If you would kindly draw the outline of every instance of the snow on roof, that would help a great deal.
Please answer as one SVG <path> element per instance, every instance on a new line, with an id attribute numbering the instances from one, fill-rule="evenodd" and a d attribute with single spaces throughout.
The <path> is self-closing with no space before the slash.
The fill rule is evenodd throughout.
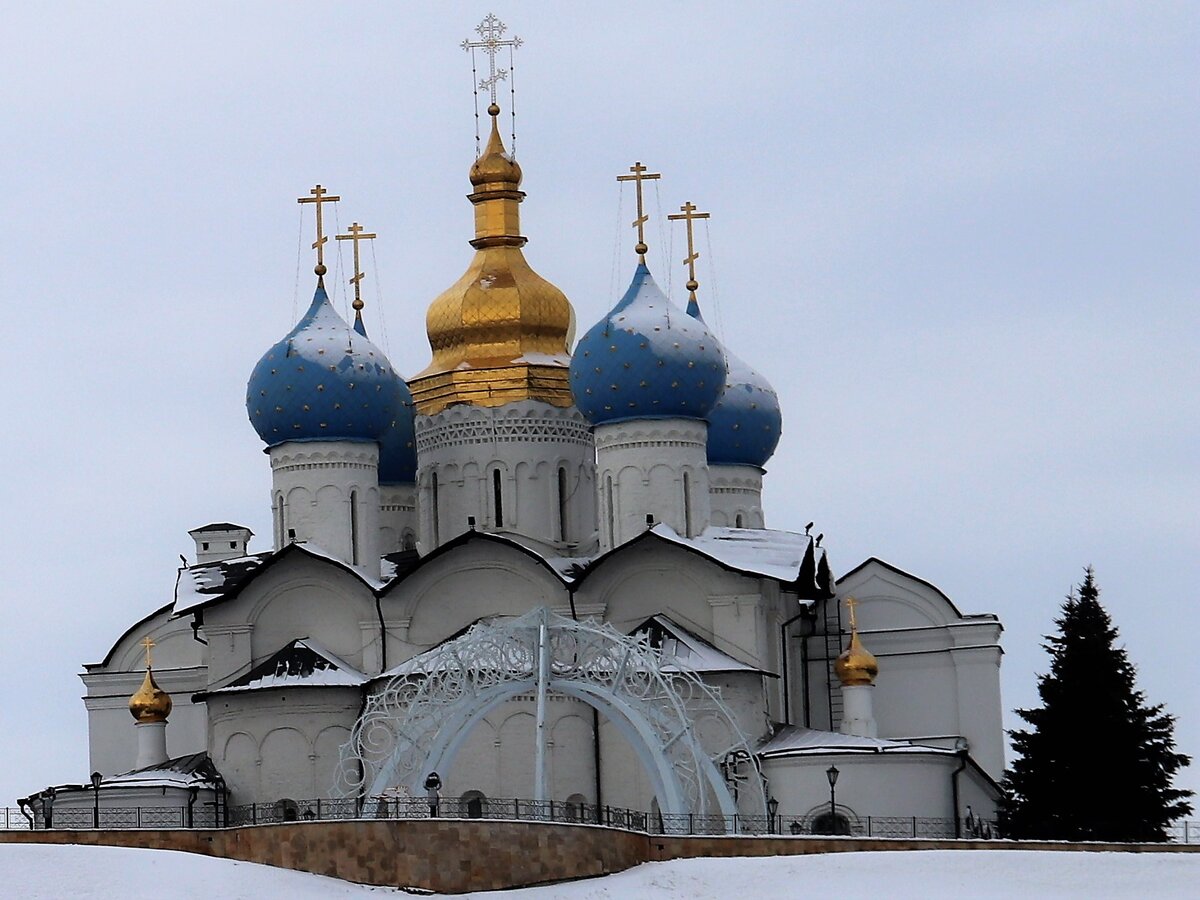
<path id="1" fill-rule="evenodd" d="M 160 764 L 124 773 L 104 777 L 102 784 L 104 789 L 129 788 L 160 788 L 171 787 L 185 789 L 190 787 L 209 788 L 218 788 L 222 778 L 206 752 L 201 752 L 171 759 Z M 62 795 L 77 792 L 91 793 L 91 785 L 73 784 L 62 784 L 54 787 L 55 794 Z"/>
<path id="2" fill-rule="evenodd" d="M 859 736 L 811 729 L 793 725 L 782 726 L 775 735 L 765 741 L 756 752 L 759 757 L 813 755 L 833 753 L 930 753 L 952 755 L 955 751 L 949 749 L 915 744 L 909 742 Z"/>
<path id="3" fill-rule="evenodd" d="M 356 687 L 366 682 L 368 676 L 331 652 L 314 639 L 295 639 L 247 673 L 229 684 L 205 693 L 205 695 L 251 691 L 287 687 Z"/>
<path id="4" fill-rule="evenodd" d="M 272 556 L 272 551 L 188 567 L 180 570 L 176 588 L 174 615 L 178 616 L 206 604 L 219 600 L 235 590 Z"/>
<path id="5" fill-rule="evenodd" d="M 710 643 L 679 625 L 661 613 L 650 618 L 629 633 L 634 636 L 647 638 L 651 647 L 660 652 L 665 659 L 676 659 L 684 668 L 698 672 L 720 672 L 741 671 L 757 673 L 763 671 L 738 660 L 718 649 Z M 680 667 L 667 664 L 663 666 L 664 671 L 676 671 Z"/>
<path id="6" fill-rule="evenodd" d="M 788 583 L 794 582 L 799 578 L 806 557 L 813 545 L 813 538 L 808 535 L 776 530 L 709 526 L 698 536 L 691 538 L 682 537 L 669 525 L 660 522 L 651 529 L 654 534 L 670 542 L 692 548 L 728 568 L 764 576 Z"/>

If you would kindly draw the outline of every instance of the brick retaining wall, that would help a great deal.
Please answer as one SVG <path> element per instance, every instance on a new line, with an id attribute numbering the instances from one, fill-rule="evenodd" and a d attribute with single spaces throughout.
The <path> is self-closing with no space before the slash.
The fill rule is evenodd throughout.
<path id="1" fill-rule="evenodd" d="M 411 886 L 447 893 L 490 890 L 590 877 L 624 870 L 646 861 L 696 857 L 766 856 L 838 852 L 952 849 L 1153 852 L 1200 852 L 1200 845 L 1160 844 L 1078 844 L 1054 842 L 882 839 L 872 838 L 700 836 L 666 837 L 597 826 L 536 822 L 427 819 L 328 821 L 263 825 L 211 830 L 90 830 L 0 831 L 0 842 L 99 845 L 179 850 L 300 870 L 366 884 L 400 887 Z"/>

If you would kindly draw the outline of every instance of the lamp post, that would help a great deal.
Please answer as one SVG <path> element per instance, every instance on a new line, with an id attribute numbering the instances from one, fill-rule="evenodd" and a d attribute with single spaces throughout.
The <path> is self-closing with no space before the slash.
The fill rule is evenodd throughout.
<path id="1" fill-rule="evenodd" d="M 835 788 L 839 774 L 839 770 L 832 764 L 826 771 L 827 778 L 830 788 L 830 834 L 835 834 L 839 833 L 837 829 L 836 799 Z"/>
<path id="2" fill-rule="evenodd" d="M 777 831 L 776 824 L 776 818 L 779 807 L 779 801 L 773 796 L 767 800 L 767 807 L 770 821 L 769 830 L 772 834 Z"/>
<path id="3" fill-rule="evenodd" d="M 100 772 L 96 771 L 90 774 L 90 780 L 94 795 L 93 828 L 98 830 L 99 826 L 99 790 L 102 780 L 102 776 Z"/>

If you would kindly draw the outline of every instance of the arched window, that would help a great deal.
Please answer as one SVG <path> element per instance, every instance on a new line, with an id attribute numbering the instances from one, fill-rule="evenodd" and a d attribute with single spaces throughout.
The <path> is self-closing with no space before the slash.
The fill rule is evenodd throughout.
<path id="1" fill-rule="evenodd" d="M 352 490 L 350 494 L 350 514 L 351 560 L 353 565 L 360 565 L 360 547 L 358 513 L 358 491 Z"/>
<path id="2" fill-rule="evenodd" d="M 606 476 L 605 501 L 605 508 L 608 542 L 610 546 L 615 546 L 615 519 L 613 482 L 612 475 Z"/>
<path id="3" fill-rule="evenodd" d="M 684 515 L 685 537 L 690 537 L 693 535 L 691 501 L 691 483 L 690 474 L 685 471 L 683 475 L 683 493 Z"/>
<path id="4" fill-rule="evenodd" d="M 282 493 L 277 493 L 276 498 L 276 548 L 280 550 L 284 546 L 287 532 L 286 530 L 284 512 L 284 499 Z"/>
<path id="5" fill-rule="evenodd" d="M 432 472 L 430 480 L 430 508 L 431 534 L 433 547 L 437 547 L 440 543 L 439 536 L 439 495 L 438 476 L 436 472 Z"/>
<path id="6" fill-rule="evenodd" d="M 483 818 L 484 812 L 484 807 L 487 798 L 483 793 L 477 790 L 470 790 L 461 795 L 461 799 L 466 817 L 472 819 L 478 819 Z"/>
<path id="7" fill-rule="evenodd" d="M 559 526 L 559 540 L 566 542 L 568 531 L 567 488 L 567 473 L 565 467 L 561 466 L 558 469 L 557 491 Z"/>
<path id="8" fill-rule="evenodd" d="M 492 475 L 492 482 L 494 513 L 494 521 L 497 528 L 504 527 L 502 478 L 499 469 L 494 469 Z"/>
<path id="9" fill-rule="evenodd" d="M 745 528 L 745 522 L 743 514 L 739 512 L 736 514 L 735 521 L 735 528 Z"/>
<path id="10" fill-rule="evenodd" d="M 584 817 L 585 807 L 587 803 L 586 797 L 582 794 L 578 793 L 574 793 L 569 796 L 566 801 L 566 820 L 572 822 L 584 822 Z"/>

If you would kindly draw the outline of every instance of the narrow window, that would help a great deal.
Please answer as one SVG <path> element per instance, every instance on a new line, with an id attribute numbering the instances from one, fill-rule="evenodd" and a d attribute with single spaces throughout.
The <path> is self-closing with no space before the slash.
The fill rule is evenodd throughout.
<path id="1" fill-rule="evenodd" d="M 501 472 L 497 469 L 493 471 L 492 479 L 494 510 L 494 521 L 497 528 L 503 527 L 504 523 L 503 518 L 503 502 L 501 476 Z"/>
<path id="2" fill-rule="evenodd" d="M 685 536 L 690 537 L 693 533 L 692 523 L 691 498 L 691 485 L 689 473 L 685 472 L 683 476 L 683 493 Z"/>
<path id="3" fill-rule="evenodd" d="M 611 475 L 606 476 L 606 500 L 605 505 L 606 509 L 608 542 L 610 546 L 615 546 L 615 525 L 614 496 L 613 483 Z"/>
<path id="4" fill-rule="evenodd" d="M 202 550 L 207 551 L 209 548 L 209 542 L 202 542 Z"/>
<path id="5" fill-rule="evenodd" d="M 351 541 L 351 556 L 353 565 L 360 565 L 359 531 L 358 514 L 357 491 L 352 490 L 350 494 L 350 519 Z"/>
<path id="6" fill-rule="evenodd" d="M 568 517 L 567 504 L 567 475 L 565 467 L 560 466 L 558 470 L 558 484 L 557 482 L 558 496 L 559 530 L 559 539 L 564 542 L 567 540 L 567 533 L 568 529 L 567 524 Z"/>
<path id="7" fill-rule="evenodd" d="M 739 512 L 735 518 L 735 528 L 743 528 L 745 527 L 743 514 Z"/>
<path id="8" fill-rule="evenodd" d="M 282 493 L 276 495 L 276 548 L 278 549 L 284 546 L 286 535 L 284 516 L 284 501 Z"/>
<path id="9" fill-rule="evenodd" d="M 430 510 L 431 524 L 432 543 L 435 548 L 440 544 L 439 537 L 439 495 L 438 476 L 436 472 L 431 473 L 431 488 L 430 492 L 431 500 L 431 512 Z"/>

